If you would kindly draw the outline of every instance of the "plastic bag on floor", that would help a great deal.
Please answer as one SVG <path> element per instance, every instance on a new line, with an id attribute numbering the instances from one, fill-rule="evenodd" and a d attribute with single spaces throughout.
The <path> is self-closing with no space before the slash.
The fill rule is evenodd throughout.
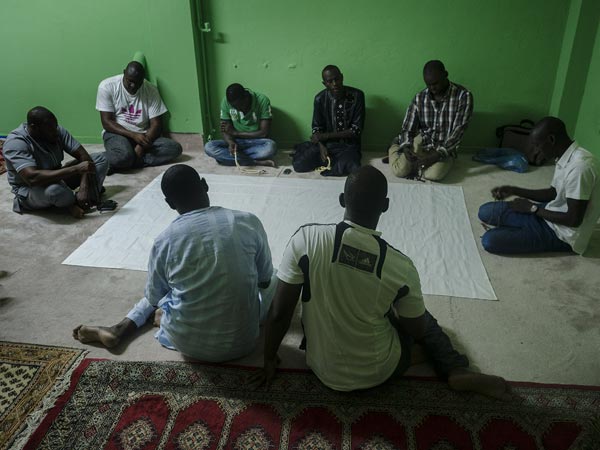
<path id="1" fill-rule="evenodd" d="M 517 150 L 509 148 L 485 148 L 476 153 L 472 158 L 473 160 L 487 164 L 493 164 L 502 168 L 502 169 L 514 171 L 522 174 L 528 170 L 528 163 L 527 159 L 523 153 Z"/>

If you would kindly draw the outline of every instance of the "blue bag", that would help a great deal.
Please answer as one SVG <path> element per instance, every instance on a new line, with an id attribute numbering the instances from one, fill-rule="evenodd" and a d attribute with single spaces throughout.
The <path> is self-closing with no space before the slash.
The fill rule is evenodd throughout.
<path id="1" fill-rule="evenodd" d="M 502 169 L 514 171 L 522 174 L 528 170 L 528 161 L 524 154 L 517 150 L 509 148 L 484 148 L 475 154 L 472 158 L 473 160 L 487 164 L 493 164 L 502 168 Z"/>

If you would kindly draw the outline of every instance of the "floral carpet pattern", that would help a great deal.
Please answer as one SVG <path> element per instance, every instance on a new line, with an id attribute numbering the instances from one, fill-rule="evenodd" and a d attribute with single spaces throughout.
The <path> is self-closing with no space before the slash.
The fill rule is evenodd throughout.
<path id="1" fill-rule="evenodd" d="M 510 403 L 487 399 L 474 394 L 451 392 L 443 382 L 427 379 L 399 379 L 374 389 L 350 393 L 335 392 L 324 387 L 312 373 L 303 371 L 281 371 L 270 390 L 248 390 L 246 380 L 253 369 L 177 362 L 168 363 L 130 362 L 86 359 L 74 373 L 71 387 L 59 400 L 25 446 L 29 449 L 274 449 L 350 449 L 371 450 L 402 449 L 444 450 L 459 449 L 548 449 L 553 450 L 594 449 L 600 439 L 600 390 L 593 388 L 512 383 L 519 397 Z"/>
<path id="2" fill-rule="evenodd" d="M 84 350 L 70 348 L 7 342 L 0 342 L 0 449 L 15 448 L 17 439 L 20 433 L 26 430 L 28 426 L 34 426 L 42 418 L 44 410 L 52 406 L 55 399 L 66 390 L 69 384 L 71 374 L 84 355 Z"/>

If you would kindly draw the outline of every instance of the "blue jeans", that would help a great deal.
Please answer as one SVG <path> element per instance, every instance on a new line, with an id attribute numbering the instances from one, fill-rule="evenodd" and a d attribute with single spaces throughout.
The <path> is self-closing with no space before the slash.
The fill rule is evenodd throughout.
<path id="1" fill-rule="evenodd" d="M 482 238 L 482 245 L 487 252 L 499 254 L 519 254 L 545 252 L 567 252 L 572 251 L 571 246 L 558 238 L 554 232 L 543 219 L 533 214 L 526 214 L 513 211 L 507 202 L 502 201 L 484 203 L 479 210 L 478 217 L 482 222 L 496 227 L 485 232 Z"/>
<path id="2" fill-rule="evenodd" d="M 270 139 L 260 138 L 262 139 L 235 139 L 238 149 L 237 155 L 238 163 L 242 166 L 248 166 L 255 165 L 255 160 L 263 160 L 270 159 L 276 154 L 276 145 L 274 141 Z M 219 164 L 230 166 L 235 166 L 235 158 L 229 151 L 229 145 L 223 140 L 212 140 L 205 144 L 205 151 L 208 156 L 216 159 Z"/>

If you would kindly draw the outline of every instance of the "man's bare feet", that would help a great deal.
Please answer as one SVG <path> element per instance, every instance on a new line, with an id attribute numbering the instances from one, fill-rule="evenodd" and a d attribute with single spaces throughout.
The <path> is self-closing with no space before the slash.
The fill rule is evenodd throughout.
<path id="1" fill-rule="evenodd" d="M 268 160 L 255 160 L 255 164 L 258 166 L 271 167 L 276 168 L 277 166 L 275 162 L 275 161 L 266 159 Z"/>
<path id="2" fill-rule="evenodd" d="M 450 373 L 448 379 L 448 383 L 451 388 L 458 391 L 469 391 L 478 393 L 486 396 L 505 401 L 513 398 L 509 384 L 502 377 L 478 373 L 462 368 L 457 368 Z"/>
<path id="3" fill-rule="evenodd" d="M 76 204 L 70 206 L 69 209 L 70 214 L 74 217 L 78 219 L 79 219 L 83 218 L 84 214 L 84 210 L 81 208 Z"/>
<path id="4" fill-rule="evenodd" d="M 90 326 L 80 325 L 73 330 L 73 338 L 80 341 L 80 342 L 85 344 L 95 342 L 99 342 L 107 348 L 112 348 L 119 344 L 120 338 L 112 327 Z"/>
<path id="5" fill-rule="evenodd" d="M 128 318 L 125 318 L 117 324 L 110 327 L 96 326 L 90 326 L 78 325 L 73 331 L 73 338 L 85 344 L 95 342 L 99 342 L 107 348 L 111 348 L 116 346 L 121 342 L 122 338 L 134 332 L 137 328 L 135 322 Z"/>
<path id="6" fill-rule="evenodd" d="M 153 326 L 156 327 L 160 327 L 161 318 L 163 314 L 163 310 L 161 308 L 157 308 L 154 313 Z"/>

